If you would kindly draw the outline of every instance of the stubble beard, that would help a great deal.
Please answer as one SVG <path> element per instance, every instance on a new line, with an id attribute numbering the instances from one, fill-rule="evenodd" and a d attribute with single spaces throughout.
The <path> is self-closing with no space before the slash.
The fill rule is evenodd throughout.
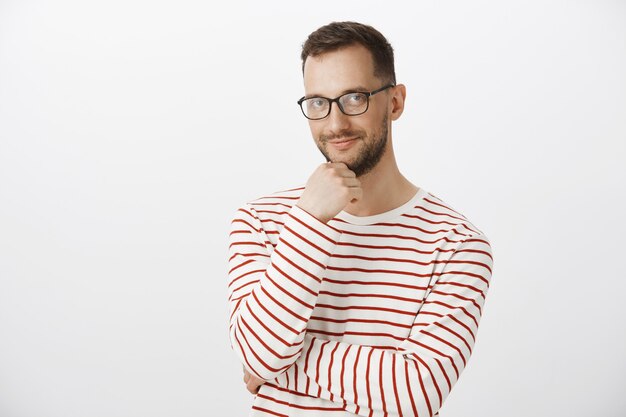
<path id="1" fill-rule="evenodd" d="M 345 162 L 349 169 L 355 173 L 357 177 L 367 174 L 379 163 L 386 151 L 388 139 L 388 129 L 387 125 L 388 117 L 386 114 L 381 124 L 380 133 L 377 138 L 369 142 L 365 142 L 364 147 L 359 154 L 355 157 L 354 161 Z M 328 141 L 338 137 L 359 137 L 359 140 L 364 140 L 365 132 L 361 131 L 346 131 L 337 136 L 330 137 L 321 135 L 317 143 L 318 148 L 325 158 L 327 162 L 338 162 L 331 160 L 327 147 Z"/>

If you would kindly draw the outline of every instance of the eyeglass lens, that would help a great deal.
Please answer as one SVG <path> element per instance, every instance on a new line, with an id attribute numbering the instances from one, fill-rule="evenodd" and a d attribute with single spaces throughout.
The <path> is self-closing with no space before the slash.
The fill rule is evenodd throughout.
<path id="1" fill-rule="evenodd" d="M 366 111 L 368 104 L 368 98 L 366 94 L 355 92 L 342 95 L 337 100 L 340 110 L 347 115 L 357 115 Z M 302 107 L 307 117 L 313 119 L 323 118 L 329 115 L 331 103 L 329 99 L 321 97 L 313 97 L 302 101 Z"/>

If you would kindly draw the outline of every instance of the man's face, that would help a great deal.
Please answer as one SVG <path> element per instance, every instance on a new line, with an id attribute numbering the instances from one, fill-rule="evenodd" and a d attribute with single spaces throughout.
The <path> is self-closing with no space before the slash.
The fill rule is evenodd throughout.
<path id="1" fill-rule="evenodd" d="M 369 108 L 365 113 L 355 116 L 347 116 L 340 111 L 336 102 L 332 104 L 330 113 L 326 118 L 319 120 L 309 120 L 310 129 L 317 146 L 328 162 L 344 162 L 359 177 L 375 167 L 384 156 L 388 147 L 389 111 L 389 98 L 387 90 L 369 97 Z M 334 98 L 351 91 L 373 91 L 383 86 L 384 82 L 374 76 L 374 70 L 370 51 L 359 45 L 354 45 L 313 57 L 309 56 L 306 61 L 304 71 L 305 93 L 307 97 L 316 96 Z"/>

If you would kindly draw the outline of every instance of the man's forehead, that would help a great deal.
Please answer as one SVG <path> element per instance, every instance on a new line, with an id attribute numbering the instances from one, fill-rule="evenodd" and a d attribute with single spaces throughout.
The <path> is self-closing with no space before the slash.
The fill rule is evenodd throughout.
<path id="1" fill-rule="evenodd" d="M 305 61 L 304 70 L 304 75 L 313 70 L 323 70 L 327 67 L 339 66 L 344 67 L 348 67 L 357 66 L 361 67 L 366 66 L 362 69 L 373 69 L 373 57 L 369 50 L 359 44 L 354 44 L 319 54 L 307 57 Z"/>
<path id="2" fill-rule="evenodd" d="M 359 44 L 346 47 L 307 58 L 304 68 L 304 84 L 307 95 L 324 95 L 333 94 L 338 95 L 344 92 L 359 90 L 368 90 L 375 84 L 376 78 L 374 74 L 372 58 L 370 52 Z"/>

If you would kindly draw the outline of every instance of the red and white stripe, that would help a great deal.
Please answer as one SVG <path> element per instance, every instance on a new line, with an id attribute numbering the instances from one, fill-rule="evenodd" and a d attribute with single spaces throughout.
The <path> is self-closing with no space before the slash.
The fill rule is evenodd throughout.
<path id="1" fill-rule="evenodd" d="M 470 358 L 490 281 L 493 263 L 489 241 L 472 223 L 432 194 L 420 189 L 414 198 L 402 207 L 380 215 L 358 218 L 342 212 L 326 225 L 295 205 L 304 188 L 297 188 L 255 200 L 238 210 L 232 222 L 230 237 L 229 282 L 230 330 L 231 345 L 248 371 L 267 381 L 254 400 L 252 416 L 435 416 Z"/>

